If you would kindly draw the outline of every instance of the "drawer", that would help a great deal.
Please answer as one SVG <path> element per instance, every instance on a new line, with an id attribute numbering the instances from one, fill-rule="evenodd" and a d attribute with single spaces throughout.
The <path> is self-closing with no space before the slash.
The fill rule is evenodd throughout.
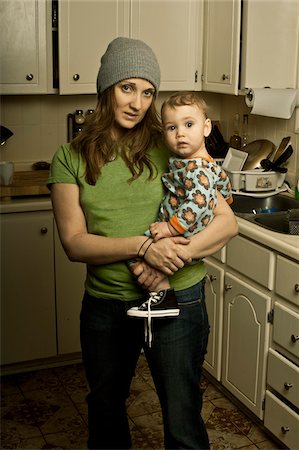
<path id="1" fill-rule="evenodd" d="M 276 276 L 275 291 L 281 296 L 293 303 L 299 306 L 299 264 L 278 255 L 277 257 Z"/>
<path id="2" fill-rule="evenodd" d="M 269 351 L 268 360 L 267 383 L 270 386 L 281 395 L 296 406 L 299 407 L 299 368 L 288 360 L 275 351 L 271 349 Z"/>
<path id="3" fill-rule="evenodd" d="M 275 302 L 274 311 L 273 334 L 273 341 L 279 345 L 284 348 L 293 355 L 299 358 L 299 314 L 291 310 L 278 302 Z"/>
<path id="4" fill-rule="evenodd" d="M 236 236 L 227 244 L 226 259 L 228 265 L 234 269 L 271 290 L 273 290 L 274 284 L 275 253 L 251 241 L 240 236 Z"/>
<path id="5" fill-rule="evenodd" d="M 299 448 L 299 435 L 298 431 L 299 427 L 299 418 L 298 414 L 287 406 L 270 392 L 266 390 L 265 412 L 264 421 L 264 425 L 287 447 L 294 450 Z"/>

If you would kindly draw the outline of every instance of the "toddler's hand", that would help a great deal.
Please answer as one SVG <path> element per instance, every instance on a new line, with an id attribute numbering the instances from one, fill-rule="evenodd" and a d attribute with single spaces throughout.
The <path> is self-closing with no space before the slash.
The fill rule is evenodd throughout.
<path id="1" fill-rule="evenodd" d="M 167 237 L 172 237 L 176 234 L 172 234 L 171 230 L 168 223 L 166 222 L 156 222 L 150 225 L 150 232 L 154 242 L 156 242 L 161 239 Z"/>

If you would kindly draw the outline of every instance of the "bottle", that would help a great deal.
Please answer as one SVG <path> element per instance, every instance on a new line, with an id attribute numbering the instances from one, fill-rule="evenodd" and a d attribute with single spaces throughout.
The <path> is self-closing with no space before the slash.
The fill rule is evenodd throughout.
<path id="1" fill-rule="evenodd" d="M 244 149 L 248 143 L 248 114 L 243 114 L 242 134 L 242 148 Z"/>
<path id="2" fill-rule="evenodd" d="M 241 144 L 242 142 L 241 137 L 239 133 L 240 120 L 240 116 L 239 114 L 235 114 L 234 119 L 234 132 L 230 139 L 229 144 L 232 148 L 240 150 L 241 148 Z"/>

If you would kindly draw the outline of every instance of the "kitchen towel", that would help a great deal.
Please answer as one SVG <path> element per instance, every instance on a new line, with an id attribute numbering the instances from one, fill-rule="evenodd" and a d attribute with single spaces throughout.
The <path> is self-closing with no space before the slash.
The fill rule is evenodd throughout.
<path id="1" fill-rule="evenodd" d="M 260 115 L 270 117 L 286 119 L 290 119 L 296 107 L 299 106 L 299 89 L 283 89 L 261 88 L 249 88 L 247 92 L 245 99 L 247 106 L 252 107 L 251 114 Z"/>

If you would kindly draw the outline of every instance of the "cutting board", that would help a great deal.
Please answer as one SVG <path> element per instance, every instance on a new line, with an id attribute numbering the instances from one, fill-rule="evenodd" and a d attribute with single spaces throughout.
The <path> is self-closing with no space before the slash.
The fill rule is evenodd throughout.
<path id="1" fill-rule="evenodd" d="M 49 174 L 48 170 L 35 170 L 30 171 L 14 172 L 13 183 L 8 186 L 0 185 L 0 196 L 2 199 L 16 197 L 28 196 L 49 195 L 50 192 L 46 185 Z"/>

